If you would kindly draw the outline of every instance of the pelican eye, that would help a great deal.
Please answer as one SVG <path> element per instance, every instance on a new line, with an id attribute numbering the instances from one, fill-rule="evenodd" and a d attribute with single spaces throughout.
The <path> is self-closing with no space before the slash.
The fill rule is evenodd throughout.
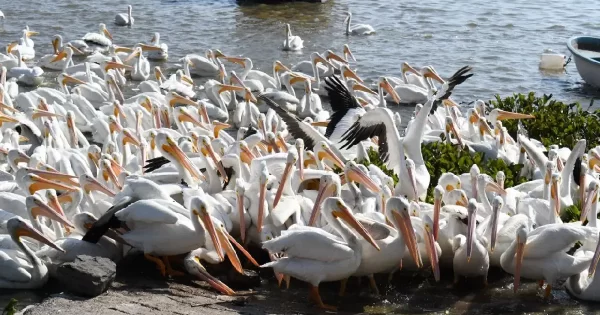
<path id="1" fill-rule="evenodd" d="M 268 236 L 266 237 L 267 241 L 269 241 L 273 238 L 270 236 Z"/>

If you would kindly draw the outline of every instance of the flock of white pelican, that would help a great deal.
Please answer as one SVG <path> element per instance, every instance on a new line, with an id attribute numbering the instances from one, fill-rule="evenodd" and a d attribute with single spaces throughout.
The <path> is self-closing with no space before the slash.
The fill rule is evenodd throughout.
<path id="1" fill-rule="evenodd" d="M 23 60 L 35 60 L 34 31 L 25 28 L 19 41 L 8 43 L 6 54 L 0 55 L 0 288 L 35 288 L 43 286 L 56 265 L 83 254 L 118 259 L 138 252 L 157 265 L 162 275 L 195 275 L 223 294 L 235 294 L 231 288 L 208 273 L 203 264 L 216 264 L 228 259 L 236 270 L 242 272 L 242 259 L 259 265 L 245 248 L 256 246 L 265 250 L 271 260 L 259 267 L 272 269 L 279 285 L 295 279 L 310 283 L 310 297 L 320 308 L 335 309 L 321 301 L 319 283 L 340 280 L 343 294 L 347 278 L 367 276 L 372 290 L 379 292 L 373 274 L 431 269 L 433 277 L 439 282 L 440 270 L 453 269 L 455 282 L 462 277 L 481 277 L 485 284 L 490 265 L 513 275 L 515 293 L 522 278 L 548 283 L 544 294 L 549 297 L 558 280 L 567 280 L 566 287 L 577 298 L 600 301 L 600 281 L 594 273 L 599 257 L 597 221 L 599 191 L 600 147 L 587 150 L 584 138 L 573 148 L 545 147 L 521 133 L 515 140 L 501 124 L 505 119 L 535 119 L 531 116 L 488 108 L 478 99 L 471 108 L 461 107 L 450 98 L 453 90 L 471 76 L 471 67 L 464 67 L 445 80 L 430 65 L 418 69 L 402 62 L 401 77 L 382 76 L 371 86 L 352 69 L 358 61 L 346 44 L 339 55 L 330 50 L 312 53 L 307 61 L 289 67 L 276 60 L 268 73 L 254 69 L 251 58 L 228 55 L 216 49 L 183 57 L 181 68 L 168 78 L 148 61 L 168 59 L 168 48 L 156 32 L 150 42 L 128 47 L 115 45 L 104 23 L 97 33 L 87 33 L 82 39 L 65 42 L 58 34 L 52 42 L 53 51 L 31 68 Z M 420 148 L 423 143 L 445 140 L 467 150 L 525 165 L 522 175 L 530 181 L 510 188 L 504 186 L 504 174 L 482 174 L 475 164 L 467 174 L 445 173 L 433 184 Z M 20 84 L 36 85 L 41 68 L 58 71 L 57 88 L 40 87 L 28 92 L 19 92 Z M 399 176 L 397 183 L 374 164 L 364 166 L 370 148 L 378 151 L 386 166 Z M 567 207 L 582 203 L 582 222 L 563 223 L 559 216 Z M 403 117 L 387 108 L 388 102 L 415 106 L 414 117 Z M 304 44 L 287 26 L 283 49 L 297 49 Z M 129 80 L 138 82 L 136 96 L 125 98 L 120 88 Z M 346 32 L 365 35 L 373 30 L 365 25 L 351 26 L 348 16 Z M 127 13 L 116 16 L 115 25 L 133 25 L 130 6 Z M 184 255 L 183 271 L 172 267 L 172 257 Z M 424 203 L 428 186 L 435 186 L 433 204 Z M 211 78 L 202 86 L 195 85 L 194 77 Z M 577 242 L 583 244 L 573 255 L 566 252 Z M 243 72 L 226 71 L 225 66 L 241 67 Z M 401 128 L 401 119 L 409 120 L 406 128 Z M 331 111 L 321 104 L 327 98 Z"/>

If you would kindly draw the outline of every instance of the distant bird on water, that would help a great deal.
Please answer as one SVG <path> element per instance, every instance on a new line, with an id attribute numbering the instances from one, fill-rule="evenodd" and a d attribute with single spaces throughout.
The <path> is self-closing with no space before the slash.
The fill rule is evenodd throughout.
<path id="1" fill-rule="evenodd" d="M 132 16 L 132 6 L 128 4 L 128 10 L 127 14 L 121 13 L 116 15 L 115 18 L 115 24 L 119 26 L 132 26 L 134 23 L 134 19 Z"/>
<path id="2" fill-rule="evenodd" d="M 346 26 L 346 35 L 370 35 L 375 33 L 375 30 L 371 25 L 367 24 L 359 24 L 351 25 L 352 16 L 352 12 L 348 12 L 348 14 L 345 20 Z"/>

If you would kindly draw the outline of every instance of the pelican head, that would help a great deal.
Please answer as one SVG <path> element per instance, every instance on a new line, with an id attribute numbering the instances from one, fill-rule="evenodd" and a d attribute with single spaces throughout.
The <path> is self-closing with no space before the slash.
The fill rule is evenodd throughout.
<path id="1" fill-rule="evenodd" d="M 323 204 L 323 209 L 324 215 L 328 216 L 331 221 L 338 219 L 338 218 L 344 221 L 376 249 L 380 251 L 380 248 L 373 238 L 360 222 L 356 220 L 356 219 L 348 207 L 341 198 L 337 197 L 328 197 Z"/>
<path id="2" fill-rule="evenodd" d="M 6 225 L 10 235 L 13 241 L 18 244 L 21 237 L 29 237 L 47 245 L 55 249 L 64 253 L 66 251 L 33 227 L 28 222 L 21 218 L 17 216 L 12 218 L 7 221 Z"/>
<path id="3" fill-rule="evenodd" d="M 469 262 L 471 258 L 473 244 L 474 240 L 474 236 L 476 224 L 477 204 L 476 200 L 473 198 L 471 198 L 468 203 L 467 209 L 468 213 L 468 223 L 466 240 L 466 252 L 467 262 Z"/>
<path id="4" fill-rule="evenodd" d="M 497 196 L 493 199 L 492 204 L 492 216 L 491 227 L 492 225 L 490 244 L 490 251 L 492 252 L 494 251 L 497 237 L 498 221 L 500 211 L 503 206 L 504 202 L 502 198 L 499 196 Z"/>
<path id="5" fill-rule="evenodd" d="M 494 123 L 498 120 L 520 119 L 531 119 L 535 118 L 535 116 L 528 114 L 524 114 L 505 111 L 496 108 L 492 110 L 491 110 L 488 116 L 490 121 Z"/>
<path id="6" fill-rule="evenodd" d="M 350 181 L 359 183 L 367 188 L 373 192 L 378 193 L 381 191 L 380 185 L 374 182 L 372 178 L 364 171 L 353 161 L 348 161 L 345 166 L 344 171 L 345 177 L 348 182 Z"/>
<path id="7" fill-rule="evenodd" d="M 388 220 L 395 226 L 397 230 L 401 232 L 404 242 L 409 251 L 409 252 L 417 267 L 421 267 L 423 265 L 417 244 L 416 237 L 409 214 L 409 209 L 410 205 L 407 199 L 400 197 L 391 197 L 386 204 Z"/>
<path id="8" fill-rule="evenodd" d="M 415 176 L 416 168 L 414 161 L 411 159 L 407 158 L 405 162 L 405 164 L 409 181 L 409 183 L 411 186 L 413 194 L 413 200 L 418 200 L 419 196 L 417 191 L 416 178 Z M 406 183 L 401 183 L 404 184 Z"/>
<path id="9" fill-rule="evenodd" d="M 190 206 L 191 214 L 193 218 L 200 218 L 204 226 L 204 229 L 199 226 L 195 226 L 196 230 L 199 232 L 206 230 L 210 236 L 218 255 L 221 260 L 224 260 L 224 257 L 220 240 L 217 235 L 216 229 L 212 219 L 210 215 L 209 208 L 211 206 L 198 196 L 194 196 L 190 202 Z M 196 220 L 191 221 L 195 224 L 200 223 Z"/>
<path id="10" fill-rule="evenodd" d="M 345 166 L 343 161 L 334 153 L 329 145 L 329 144 L 324 141 L 319 141 L 316 145 L 316 151 L 317 157 L 320 160 L 328 159 L 332 161 L 336 166 L 342 168 L 342 170 Z"/>
<path id="11" fill-rule="evenodd" d="M 181 149 L 175 141 L 167 134 L 162 132 L 157 134 L 156 139 L 157 146 L 163 155 L 174 163 L 180 166 L 189 173 L 194 181 L 202 180 L 206 179 L 193 164 L 189 158 Z"/>
<path id="12" fill-rule="evenodd" d="M 351 50 L 350 49 L 348 44 L 344 44 L 343 47 L 343 53 L 345 58 L 348 59 L 349 56 L 354 62 L 356 62 L 356 59 L 353 54 Z"/>
<path id="13" fill-rule="evenodd" d="M 25 202 L 26 207 L 31 213 L 31 215 L 34 220 L 39 216 L 43 216 L 60 223 L 67 227 L 72 228 L 76 227 L 62 214 L 48 206 L 38 195 L 32 195 L 26 197 Z"/>
<path id="14" fill-rule="evenodd" d="M 341 186 L 339 176 L 332 174 L 324 174 L 320 179 L 318 192 L 311 214 L 309 221 L 309 226 L 314 226 L 316 222 L 319 211 L 321 209 L 321 205 L 326 198 L 334 196 L 338 196 L 341 190 Z"/>
<path id="15" fill-rule="evenodd" d="M 286 159 L 286 164 L 281 178 L 280 179 L 280 183 L 275 196 L 273 203 L 273 209 L 277 205 L 281 197 L 286 183 L 289 179 L 291 172 L 292 174 L 292 169 L 297 162 L 298 158 L 298 154 L 294 151 L 288 151 Z"/>
<path id="16" fill-rule="evenodd" d="M 421 73 L 414 68 L 406 62 L 402 62 L 401 67 L 401 72 L 404 74 L 408 72 L 410 72 L 418 76 L 421 76 Z"/>
<path id="17" fill-rule="evenodd" d="M 441 206 L 444 190 L 443 186 L 439 185 L 437 185 L 434 189 L 434 200 L 433 215 L 434 215 L 432 228 L 433 226 L 433 231 L 434 239 L 437 241 L 439 233 L 439 225 Z"/>
<path id="18" fill-rule="evenodd" d="M 460 177 L 452 173 L 443 173 L 440 177 L 438 181 L 438 185 L 442 185 L 441 186 L 444 191 L 451 191 L 455 189 L 459 189 L 461 188 L 461 184 Z"/>
<path id="19" fill-rule="evenodd" d="M 449 205 L 457 205 L 465 207 L 467 207 L 468 201 L 467 196 L 464 190 L 460 189 L 455 189 L 455 190 L 445 193 L 442 198 L 444 204 Z"/>
<path id="20" fill-rule="evenodd" d="M 259 189 L 258 212 L 258 219 L 256 223 L 257 232 L 261 232 L 265 216 L 266 216 L 265 211 L 266 195 L 267 187 L 269 176 L 269 172 L 266 163 L 262 160 L 260 166 L 259 185 Z"/>
<path id="21" fill-rule="evenodd" d="M 423 77 L 430 78 L 437 81 L 442 84 L 446 83 L 445 82 L 430 66 L 423 67 L 421 73 Z"/>
<path id="22" fill-rule="evenodd" d="M 401 102 L 400 98 L 396 91 L 393 88 L 386 77 L 381 77 L 379 81 L 379 88 L 380 88 L 384 89 L 387 93 L 391 95 L 394 101 L 398 104 Z"/>
<path id="23" fill-rule="evenodd" d="M 590 212 L 593 214 L 596 209 L 596 205 L 598 202 L 598 194 L 599 186 L 597 181 L 591 181 L 588 186 L 588 190 L 584 205 L 582 209 L 581 214 L 580 221 L 583 223 L 587 217 Z"/>
<path id="24" fill-rule="evenodd" d="M 505 173 L 502 171 L 498 171 L 496 175 L 496 181 L 500 188 L 504 189 L 504 185 L 506 177 Z"/>
<path id="25" fill-rule="evenodd" d="M 109 38 L 112 42 L 113 38 L 111 34 L 107 29 L 105 24 L 104 23 L 100 23 L 99 26 L 99 30 L 100 34 L 108 38 Z"/>
<path id="26" fill-rule="evenodd" d="M 300 180 L 304 180 L 304 156 L 305 148 L 303 139 L 299 138 L 298 137 L 295 141 L 295 146 L 297 153 L 298 157 L 297 159 L 297 163 L 296 167 L 299 172 L 299 176 Z"/>
<path id="27" fill-rule="evenodd" d="M 240 223 L 240 228 L 239 226 L 241 237 L 242 243 L 245 243 L 246 229 L 245 214 L 245 210 L 244 201 L 246 189 L 242 178 L 237 178 L 235 184 L 236 202 L 238 210 L 239 217 Z"/>

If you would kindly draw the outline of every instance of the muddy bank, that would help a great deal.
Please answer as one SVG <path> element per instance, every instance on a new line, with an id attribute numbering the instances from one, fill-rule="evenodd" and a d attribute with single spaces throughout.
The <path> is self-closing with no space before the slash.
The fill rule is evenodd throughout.
<path id="1" fill-rule="evenodd" d="M 292 279 L 290 289 L 278 289 L 270 270 L 262 270 L 260 274 L 262 279 L 260 287 L 248 290 L 236 290 L 238 296 L 225 296 L 218 294 L 205 283 L 196 280 L 191 276 L 163 279 L 151 263 L 138 256 L 129 258 L 118 265 L 117 278 L 108 292 L 92 299 L 84 299 L 63 292 L 53 280 L 41 291 L 24 291 L 6 290 L 0 291 L 0 305 L 5 305 L 13 296 L 19 300 L 19 310 L 29 305 L 24 313 L 29 315 L 56 314 L 226 314 L 232 313 L 255 314 L 313 314 L 319 312 L 307 300 L 307 284 Z M 507 313 L 550 314 L 599 314 L 600 304 L 584 303 L 574 300 L 561 288 L 554 289 L 552 300 L 543 301 L 542 292 L 535 283 L 525 283 L 516 295 L 512 290 L 512 278 L 497 270 L 490 272 L 488 287 L 484 287 L 482 279 L 462 280 L 457 286 L 453 285 L 451 271 L 442 270 L 442 280 L 437 284 L 427 272 L 418 273 L 398 272 L 387 286 L 387 274 L 376 278 L 382 295 L 371 294 L 367 280 L 350 279 L 345 297 L 338 297 L 339 283 L 328 283 L 320 285 L 324 302 L 339 306 L 340 313 L 389 314 L 492 314 Z M 227 267 L 210 270 L 213 274 L 225 277 Z"/>

